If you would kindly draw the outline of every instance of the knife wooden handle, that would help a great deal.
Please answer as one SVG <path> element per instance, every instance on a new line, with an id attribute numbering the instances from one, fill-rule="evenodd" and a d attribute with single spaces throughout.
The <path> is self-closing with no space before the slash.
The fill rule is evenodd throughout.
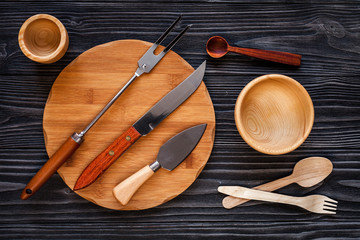
<path id="1" fill-rule="evenodd" d="M 63 144 L 53 155 L 36 174 L 30 181 L 22 192 L 21 195 L 21 200 L 25 200 L 31 196 L 40 189 L 41 186 L 59 169 L 62 165 L 76 150 L 80 145 L 81 142 L 77 142 L 70 136 Z"/>
<path id="2" fill-rule="evenodd" d="M 253 57 L 269 61 L 276 62 L 284 64 L 296 66 L 300 66 L 301 64 L 301 55 L 285 52 L 274 51 L 257 49 L 243 48 L 229 46 L 227 50 L 234 52 Z"/>
<path id="3" fill-rule="evenodd" d="M 123 205 L 126 205 L 130 200 L 135 193 L 143 184 L 145 182 L 154 174 L 154 172 L 148 165 L 129 177 L 119 184 L 113 189 L 113 194 L 116 199 Z"/>
<path id="4" fill-rule="evenodd" d="M 141 134 L 132 126 L 121 135 L 110 145 L 91 162 L 84 170 L 81 174 L 76 183 L 73 190 L 75 191 L 86 187 L 92 183 L 113 163 L 134 143 L 140 138 Z"/>

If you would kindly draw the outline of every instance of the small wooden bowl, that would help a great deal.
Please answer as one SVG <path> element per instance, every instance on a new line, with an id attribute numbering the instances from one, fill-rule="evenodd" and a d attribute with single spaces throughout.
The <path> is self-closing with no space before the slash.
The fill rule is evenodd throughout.
<path id="1" fill-rule="evenodd" d="M 258 77 L 246 85 L 239 95 L 235 108 L 235 120 L 237 128 L 244 141 L 256 150 L 263 153 L 273 155 L 284 154 L 294 150 L 303 143 L 310 133 L 314 120 L 314 112 L 312 100 L 303 86 L 292 78 L 283 75 L 275 74 L 271 74 Z"/>
<path id="2" fill-rule="evenodd" d="M 18 39 L 20 47 L 25 56 L 26 56 L 32 60 L 41 63 L 52 63 L 57 61 L 64 55 L 67 50 L 69 42 L 68 35 L 66 30 L 62 23 L 56 18 L 50 15 L 46 14 L 39 14 L 31 17 L 26 20 L 22 26 L 19 32 Z"/>

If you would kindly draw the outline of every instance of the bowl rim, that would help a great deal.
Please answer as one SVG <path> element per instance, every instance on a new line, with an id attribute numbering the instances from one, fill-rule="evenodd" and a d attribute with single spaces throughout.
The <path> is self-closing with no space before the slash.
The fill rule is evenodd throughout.
<path id="1" fill-rule="evenodd" d="M 312 129 L 314 121 L 314 108 L 312 100 L 309 94 L 303 86 L 293 78 L 280 74 L 267 74 L 258 77 L 249 82 L 242 90 L 239 95 L 236 102 L 235 107 L 234 114 L 236 126 L 238 131 L 245 142 L 250 146 L 259 152 L 271 155 L 279 155 L 289 153 L 297 148 L 306 140 L 310 133 Z M 246 132 L 241 120 L 240 113 L 241 106 L 244 99 L 250 90 L 256 85 L 261 82 L 268 80 L 275 79 L 275 78 L 280 80 L 289 82 L 293 85 L 298 88 L 301 93 L 305 98 L 310 106 L 309 119 L 310 121 L 306 128 L 302 138 L 298 139 L 295 143 L 290 146 L 286 148 L 275 150 L 260 147 L 260 146 L 256 145 L 254 141 L 244 133 Z"/>
<path id="2" fill-rule="evenodd" d="M 68 34 L 63 24 L 55 17 L 51 15 L 47 14 L 37 14 L 30 17 L 24 22 L 19 31 L 18 40 L 20 48 L 24 54 L 26 56 L 32 60 L 41 63 L 52 63 L 60 59 L 65 53 L 68 47 L 69 42 L 68 38 Z M 36 21 L 42 19 L 48 20 L 54 23 L 58 27 L 60 34 L 60 41 L 58 47 L 53 52 L 48 55 L 44 56 L 40 56 L 35 54 L 29 50 L 25 42 L 24 37 L 26 30 L 30 24 Z"/>

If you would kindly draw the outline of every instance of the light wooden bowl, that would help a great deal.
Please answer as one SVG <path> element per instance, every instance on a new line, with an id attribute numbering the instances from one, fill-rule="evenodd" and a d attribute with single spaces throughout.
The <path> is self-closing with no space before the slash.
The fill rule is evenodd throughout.
<path id="1" fill-rule="evenodd" d="M 235 120 L 237 128 L 244 141 L 256 150 L 263 153 L 273 155 L 284 154 L 294 150 L 303 143 L 310 133 L 314 119 L 314 112 L 312 100 L 303 86 L 292 78 L 283 75 L 275 74 L 271 74 L 258 77 L 246 85 L 239 95 L 235 108 Z"/>
<path id="2" fill-rule="evenodd" d="M 57 61 L 64 55 L 67 50 L 69 42 L 68 35 L 66 30 L 62 23 L 56 18 L 50 15 L 46 14 L 39 14 L 31 17 L 26 20 L 22 26 L 19 32 L 18 39 L 20 47 L 25 56 L 26 56 L 32 60 L 41 63 L 52 63 Z"/>

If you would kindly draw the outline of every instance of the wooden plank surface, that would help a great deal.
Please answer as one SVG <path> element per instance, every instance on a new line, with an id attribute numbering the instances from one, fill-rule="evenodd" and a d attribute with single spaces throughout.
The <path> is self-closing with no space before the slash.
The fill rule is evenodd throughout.
<path id="1" fill-rule="evenodd" d="M 360 3 L 356 1 L 332 1 L 307 3 L 279 1 L 188 1 L 78 1 L 49 1 L 45 2 L 27 1 L 4 1 L 0 3 L 0 223 L 0 239 L 198 239 L 360 239 L 360 150 L 359 146 L 360 130 L 360 85 L 359 81 L 360 37 Z M 41 191 L 28 200 L 22 201 L 19 197 L 22 189 L 47 159 L 42 130 L 42 116 L 47 96 L 54 81 L 63 68 L 84 51 L 99 44 L 121 39 L 137 39 L 153 42 L 180 13 L 184 14 L 181 27 L 191 23 L 193 27 L 173 49 L 194 67 L 207 58 L 207 70 L 204 80 L 213 102 L 216 115 L 216 132 L 213 152 L 203 171 L 191 187 L 175 199 L 154 209 L 132 212 L 121 212 L 101 208 L 79 197 L 66 186 L 58 175 L 54 175 Z M 243 141 L 236 129 L 233 114 L 236 99 L 242 88 L 251 80 L 269 72 L 287 75 L 302 83 L 313 99 L 315 111 L 314 127 L 309 137 L 301 147 L 291 153 L 279 156 L 269 156 L 256 152 Z M 293 184 L 277 192 L 298 196 L 310 194 L 323 194 L 339 201 L 338 213 L 333 217 L 309 213 L 296 207 L 252 201 L 241 207 L 230 210 L 223 209 L 221 202 L 224 196 L 216 191 L 218 185 L 239 185 L 251 187 L 288 175 L 296 162 L 309 156 L 322 156 L 331 159 L 334 165 L 333 173 L 321 184 L 308 190 Z M 29 17 L 38 13 L 47 13 L 56 16 L 68 30 L 70 42 L 68 51 L 59 62 L 49 65 L 40 65 L 29 60 L 21 52 L 17 43 L 17 35 L 22 23 Z M 205 42 L 212 35 L 220 35 L 236 46 L 293 52 L 303 55 L 302 67 L 298 68 L 266 63 L 242 56 L 230 54 L 220 59 L 212 59 L 205 54 Z"/>

